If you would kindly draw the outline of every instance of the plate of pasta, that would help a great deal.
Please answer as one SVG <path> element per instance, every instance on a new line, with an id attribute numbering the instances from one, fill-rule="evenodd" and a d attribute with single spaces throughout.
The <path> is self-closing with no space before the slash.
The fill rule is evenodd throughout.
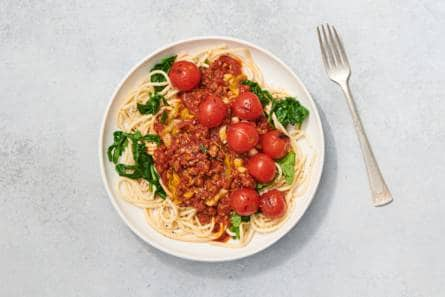
<path id="1" fill-rule="evenodd" d="M 102 177 L 113 206 L 130 229 L 146 242 L 163 251 L 179 257 L 201 261 L 227 261 L 249 256 L 266 248 L 286 234 L 300 219 L 312 201 L 320 180 L 324 161 L 324 137 L 321 123 L 315 103 L 298 77 L 282 62 L 272 54 L 248 42 L 226 37 L 201 37 L 178 42 L 167 46 L 150 55 L 132 69 L 117 88 L 105 113 L 99 141 L 99 153 Z"/>

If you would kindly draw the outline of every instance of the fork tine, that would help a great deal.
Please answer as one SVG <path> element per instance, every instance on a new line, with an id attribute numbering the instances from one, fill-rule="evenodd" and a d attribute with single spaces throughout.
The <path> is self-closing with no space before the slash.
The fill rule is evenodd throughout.
<path id="1" fill-rule="evenodd" d="M 334 38 L 333 36 L 332 29 L 333 26 L 326 24 L 327 29 L 328 33 L 329 42 L 331 46 L 331 50 L 332 50 L 336 65 L 340 65 L 342 62 L 341 57 L 339 51 L 338 44 Z"/>
<path id="2" fill-rule="evenodd" d="M 348 66 L 349 66 L 349 62 L 341 40 L 334 26 L 331 26 L 332 28 L 335 41 L 336 44 L 339 50 L 341 58 L 344 64 L 345 64 Z"/>
<path id="3" fill-rule="evenodd" d="M 324 61 L 325 68 L 329 68 L 330 67 L 329 62 L 326 55 L 323 42 L 321 35 L 320 28 L 320 26 L 317 26 L 317 31 L 319 42 L 320 47 L 322 55 L 323 63 Z"/>
<path id="4" fill-rule="evenodd" d="M 328 62 L 329 60 L 330 67 L 335 67 L 335 62 L 332 51 L 331 44 L 326 33 L 325 26 L 323 25 L 321 25 L 321 31 L 322 35 L 323 45 Z"/>

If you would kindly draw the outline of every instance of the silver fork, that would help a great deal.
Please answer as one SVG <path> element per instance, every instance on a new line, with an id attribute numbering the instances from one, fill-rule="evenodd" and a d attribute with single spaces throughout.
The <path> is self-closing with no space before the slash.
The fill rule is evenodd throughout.
<path id="1" fill-rule="evenodd" d="M 351 69 L 342 43 L 338 34 L 333 26 L 326 24 L 317 27 L 317 31 L 324 65 L 329 78 L 341 87 L 347 100 L 347 103 L 352 116 L 355 129 L 360 143 L 361 149 L 367 170 L 370 188 L 372 193 L 372 201 L 374 206 L 381 206 L 392 202 L 392 197 L 380 170 L 365 132 L 349 87 L 349 78 L 351 73 Z"/>

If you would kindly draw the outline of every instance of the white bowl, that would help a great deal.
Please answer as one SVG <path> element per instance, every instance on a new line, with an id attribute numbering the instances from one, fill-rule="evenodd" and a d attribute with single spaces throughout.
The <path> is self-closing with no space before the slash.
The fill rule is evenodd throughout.
<path id="1" fill-rule="evenodd" d="M 212 262 L 234 260 L 249 256 L 265 249 L 277 241 L 293 228 L 300 219 L 310 204 L 315 194 L 322 174 L 325 152 L 323 131 L 317 108 L 311 96 L 295 73 L 280 60 L 269 52 L 255 45 L 238 39 L 223 37 L 199 37 L 173 43 L 149 55 L 134 67 L 118 86 L 112 97 L 105 113 L 99 139 L 99 154 L 102 178 L 111 201 L 120 216 L 133 232 L 146 242 L 164 252 L 186 259 Z M 263 72 L 264 80 L 268 85 L 286 90 L 289 94 L 296 96 L 298 100 L 310 110 L 310 115 L 303 127 L 317 153 L 317 157 L 310 171 L 310 180 L 306 192 L 296 200 L 296 205 L 287 221 L 277 231 L 266 234 L 255 234 L 251 242 L 243 248 L 230 248 L 212 245 L 205 243 L 189 243 L 170 239 L 160 234 L 146 223 L 143 210 L 135 207 L 119 198 L 115 188 L 118 177 L 113 165 L 107 160 L 106 149 L 112 142 L 112 134 L 116 128 L 116 117 L 119 108 L 128 93 L 147 77 L 150 68 L 163 57 L 182 51 L 193 53 L 221 45 L 225 44 L 231 47 L 245 47 L 250 49 L 256 63 Z"/>

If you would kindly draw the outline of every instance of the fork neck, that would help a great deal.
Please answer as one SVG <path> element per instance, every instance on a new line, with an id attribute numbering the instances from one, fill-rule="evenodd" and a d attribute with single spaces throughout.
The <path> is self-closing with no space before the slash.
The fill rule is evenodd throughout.
<path id="1" fill-rule="evenodd" d="M 347 101 L 347 104 L 351 112 L 354 124 L 355 126 L 359 125 L 361 126 L 359 115 L 350 89 L 349 82 L 349 78 L 344 79 L 346 80 L 336 82 L 340 85 Z"/>
<path id="2" fill-rule="evenodd" d="M 349 92 L 350 91 L 349 88 L 349 76 L 343 80 L 334 81 L 344 90 L 346 90 L 346 88 Z"/>

